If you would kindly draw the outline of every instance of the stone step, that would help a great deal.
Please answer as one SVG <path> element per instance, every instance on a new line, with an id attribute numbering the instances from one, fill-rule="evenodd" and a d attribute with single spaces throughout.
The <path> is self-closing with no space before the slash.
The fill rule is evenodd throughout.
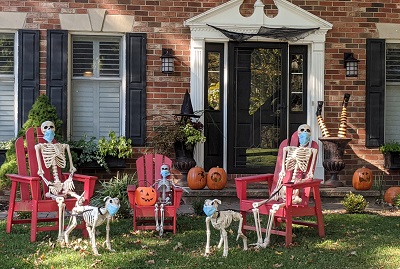
<path id="1" fill-rule="evenodd" d="M 207 188 L 207 187 L 201 190 L 194 190 L 188 189 L 189 192 L 184 192 L 182 198 L 185 204 L 192 204 L 193 201 L 218 198 L 218 199 L 227 201 L 232 202 L 237 202 L 238 200 L 235 188 L 225 188 L 221 190 L 211 190 Z M 325 188 L 320 188 L 320 195 L 323 202 L 338 202 L 344 199 L 345 195 L 351 192 L 355 194 L 362 194 L 367 201 L 373 201 L 381 197 L 381 193 L 377 190 L 366 190 L 362 191 L 356 190 L 352 187 L 345 187 L 327 188 L 323 187 Z M 258 188 L 256 189 L 248 189 L 248 198 L 267 198 L 268 190 L 265 188 Z"/>

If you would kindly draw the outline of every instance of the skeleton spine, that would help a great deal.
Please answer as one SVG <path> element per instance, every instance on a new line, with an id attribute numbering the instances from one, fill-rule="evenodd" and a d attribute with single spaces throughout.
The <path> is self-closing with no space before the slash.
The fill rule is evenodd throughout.
<path id="1" fill-rule="evenodd" d="M 345 94 L 344 97 L 342 105 L 342 109 L 339 128 L 338 135 L 338 137 L 346 138 L 347 128 L 347 107 L 350 96 L 350 94 Z"/>
<path id="2" fill-rule="evenodd" d="M 330 133 L 324 122 L 324 120 L 321 115 L 323 103 L 323 101 L 318 101 L 318 105 L 316 114 L 317 118 L 317 121 L 320 128 L 322 132 L 323 137 L 330 137 Z"/>

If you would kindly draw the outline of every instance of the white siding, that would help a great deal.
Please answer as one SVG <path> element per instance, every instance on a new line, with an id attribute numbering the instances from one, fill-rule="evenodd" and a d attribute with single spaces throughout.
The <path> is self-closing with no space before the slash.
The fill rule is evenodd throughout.
<path id="1" fill-rule="evenodd" d="M 72 102 L 71 121 L 71 134 L 72 140 L 78 140 L 84 136 L 100 138 L 101 136 L 108 137 L 109 131 L 115 131 L 118 136 L 120 134 L 121 118 L 120 96 L 121 82 L 119 81 L 74 80 L 72 84 L 72 92 L 71 96 Z"/>
<path id="2" fill-rule="evenodd" d="M 15 114 L 14 85 L 14 81 L 10 81 L 0 80 L 0 120 L 1 126 L 0 137 L 0 141 L 4 141 L 9 140 L 15 137 Z"/>

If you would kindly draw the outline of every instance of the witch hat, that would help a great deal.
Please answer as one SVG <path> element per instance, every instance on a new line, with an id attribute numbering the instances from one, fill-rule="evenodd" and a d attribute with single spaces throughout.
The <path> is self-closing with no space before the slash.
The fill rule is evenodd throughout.
<path id="1" fill-rule="evenodd" d="M 186 90 L 186 92 L 184 96 L 183 101 L 181 108 L 181 113 L 179 114 L 175 114 L 173 115 L 179 116 L 183 116 L 196 118 L 200 118 L 200 116 L 195 114 L 194 113 L 190 97 L 190 95 L 188 92 L 188 90 Z"/>

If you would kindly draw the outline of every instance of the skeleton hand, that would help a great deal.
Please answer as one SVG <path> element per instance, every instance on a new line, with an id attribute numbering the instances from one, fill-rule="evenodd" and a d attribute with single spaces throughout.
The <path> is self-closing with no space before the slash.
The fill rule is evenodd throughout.
<path id="1" fill-rule="evenodd" d="M 259 203 L 257 202 L 255 202 L 252 204 L 253 208 L 258 208 L 259 207 Z"/>
<path id="2" fill-rule="evenodd" d="M 307 179 L 313 179 L 313 173 L 310 171 L 307 175 Z"/>
<path id="3" fill-rule="evenodd" d="M 286 170 L 282 170 L 279 174 L 279 178 L 284 178 L 286 174 L 285 171 Z"/>
<path id="4" fill-rule="evenodd" d="M 73 166 L 71 166 L 69 171 L 71 174 L 75 174 L 73 173 L 77 171 L 77 169 Z"/>
<path id="5" fill-rule="evenodd" d="M 70 175 L 67 180 L 63 183 L 63 189 L 67 191 L 67 192 L 69 191 L 73 191 L 75 189 L 71 174 Z"/>

